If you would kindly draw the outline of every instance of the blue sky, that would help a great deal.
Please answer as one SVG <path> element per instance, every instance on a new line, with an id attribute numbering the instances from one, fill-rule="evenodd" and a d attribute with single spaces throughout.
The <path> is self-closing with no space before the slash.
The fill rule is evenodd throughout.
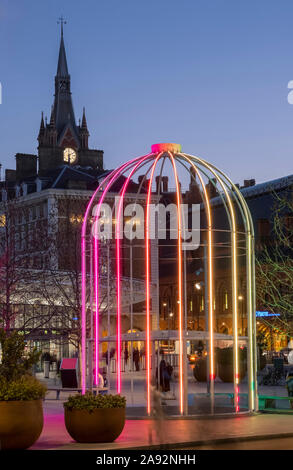
<path id="1" fill-rule="evenodd" d="M 147 153 L 152 143 L 168 141 L 181 143 L 184 151 L 204 157 L 225 171 L 238 183 L 247 178 L 255 178 L 259 182 L 292 174 L 293 134 L 293 106 L 287 103 L 287 83 L 293 79 L 293 2 L 285 0 L 276 1 L 264 0 L 86 0 L 82 1 L 54 0 L 48 2 L 33 0 L 0 0 L 0 79 L 3 89 L 3 102 L 0 106 L 0 161 L 4 167 L 15 168 L 14 154 L 18 152 L 36 153 L 41 110 L 49 116 L 52 105 L 60 35 L 57 19 L 62 13 L 68 21 L 64 28 L 65 40 L 76 118 L 82 117 L 82 106 L 86 107 L 91 146 L 105 151 L 105 167 L 112 168 L 131 157 Z"/>

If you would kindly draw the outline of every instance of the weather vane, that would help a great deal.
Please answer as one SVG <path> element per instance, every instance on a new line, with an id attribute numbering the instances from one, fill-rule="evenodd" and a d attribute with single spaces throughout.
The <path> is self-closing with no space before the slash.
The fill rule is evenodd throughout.
<path id="1" fill-rule="evenodd" d="M 67 23 L 62 15 L 61 16 L 57 22 L 57 24 L 61 24 L 61 34 L 63 37 L 63 25 L 66 24 L 67 24 Z"/>

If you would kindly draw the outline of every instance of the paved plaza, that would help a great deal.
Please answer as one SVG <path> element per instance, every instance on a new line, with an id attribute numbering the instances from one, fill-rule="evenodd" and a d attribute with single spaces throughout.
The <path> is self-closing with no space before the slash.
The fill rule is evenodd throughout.
<path id="1" fill-rule="evenodd" d="M 126 372 L 122 373 L 122 393 L 126 398 L 128 406 L 136 408 L 145 406 L 146 402 L 146 371 L 142 370 L 138 372 Z M 207 383 L 196 382 L 193 376 L 192 366 L 188 367 L 188 393 L 191 395 L 203 394 L 207 392 Z M 287 396 L 285 381 L 282 385 L 274 386 L 258 386 L 258 391 L 259 395 L 278 396 L 283 397 Z M 175 380 L 170 383 L 171 390 L 167 402 L 169 407 L 179 407 L 179 398 L 178 381 Z M 233 393 L 233 383 L 223 383 L 220 379 L 216 378 L 215 385 L 215 393 Z M 50 379 L 44 379 L 42 374 L 37 374 L 37 378 L 51 387 L 61 386 L 60 379 L 56 377 L 55 372 L 50 372 Z M 110 388 L 109 393 L 116 393 L 116 373 L 110 373 Z M 239 390 L 240 394 L 244 394 L 248 392 L 247 381 L 244 379 L 239 386 Z M 56 397 L 56 392 L 47 392 L 47 398 L 52 399 Z M 70 393 L 63 392 L 61 397 L 65 399 Z"/>
<path id="2" fill-rule="evenodd" d="M 63 403 L 70 393 L 62 393 L 60 400 L 55 400 L 55 392 L 49 392 L 44 403 L 44 411 L 45 419 L 43 431 L 39 439 L 34 445 L 32 449 L 113 449 L 121 449 L 142 448 L 164 446 L 170 449 L 188 445 L 209 445 L 209 443 L 220 442 L 233 439 L 238 442 L 244 439 L 254 439 L 269 438 L 276 435 L 293 439 L 293 415 L 272 414 L 256 414 L 252 415 L 240 414 L 236 417 L 222 417 L 206 419 L 202 418 L 195 418 L 183 419 L 179 417 L 165 419 L 161 424 L 147 418 L 139 419 L 139 412 L 135 419 L 129 417 L 129 410 L 139 409 L 145 402 L 145 371 L 134 373 L 125 373 L 123 377 L 123 384 L 122 393 L 127 397 L 127 403 L 131 405 L 127 411 L 128 417 L 123 431 L 119 438 L 113 443 L 101 444 L 79 444 L 73 441 L 66 431 L 63 413 Z M 258 389 L 261 394 L 280 396 L 286 396 L 286 390 L 284 386 L 265 387 L 263 386 Z M 189 373 L 189 392 L 196 393 L 206 393 L 206 384 L 195 382 Z M 216 393 L 225 393 L 232 392 L 232 384 L 216 382 Z M 46 380 L 49 387 L 59 385 L 57 380 L 52 372 L 50 378 Z M 113 373 L 110 390 L 115 394 L 115 377 Z M 243 383 L 239 392 L 245 393 L 247 384 Z M 177 398 L 172 402 L 176 408 Z M 132 387 L 131 380 L 135 393 L 131 392 Z M 173 386 L 176 394 L 176 382 Z"/>
<path id="3" fill-rule="evenodd" d="M 160 437 L 156 431 L 157 423 L 150 419 L 138 420 L 127 420 L 123 432 L 114 443 L 98 444 L 79 444 L 73 441 L 66 431 L 64 422 L 62 401 L 50 400 L 44 402 L 44 409 L 45 419 L 43 431 L 38 441 L 30 449 L 58 449 L 62 450 L 75 449 L 124 449 L 154 447 L 167 444 L 169 449 L 175 448 L 179 445 L 190 445 L 207 444 L 211 442 L 232 439 L 236 440 L 245 439 L 267 438 L 277 435 L 281 437 L 292 437 L 293 443 L 293 415 L 276 415 L 262 414 L 250 416 L 239 416 L 235 418 L 195 419 L 169 419 L 162 422 Z"/>

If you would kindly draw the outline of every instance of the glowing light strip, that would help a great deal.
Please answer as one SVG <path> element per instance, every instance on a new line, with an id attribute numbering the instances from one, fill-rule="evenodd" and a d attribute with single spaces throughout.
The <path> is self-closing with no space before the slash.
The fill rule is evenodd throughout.
<path id="1" fill-rule="evenodd" d="M 130 164 L 130 162 L 127 162 L 116 169 L 106 176 L 103 181 L 99 184 L 97 188 L 94 192 L 86 208 L 81 234 L 81 305 L 82 303 L 81 312 L 81 376 L 82 394 L 84 394 L 86 390 L 86 231 L 89 214 L 95 198 L 101 189 L 106 184 L 108 180 L 115 177 L 113 176 L 120 175 Z M 138 157 L 132 161 L 134 162 L 138 160 L 142 157 Z"/>
<path id="2" fill-rule="evenodd" d="M 99 260 L 98 249 L 98 245 L 96 237 L 94 237 L 94 280 L 95 302 L 95 332 L 94 339 L 95 365 L 94 384 L 97 385 L 99 384 L 99 286 L 98 282 L 99 274 L 98 258 Z"/>
<path id="3" fill-rule="evenodd" d="M 121 392 L 121 248 L 120 244 L 121 234 L 120 227 L 124 196 L 128 185 L 130 180 L 133 175 L 142 164 L 146 160 L 150 158 L 148 155 L 141 158 L 139 162 L 133 167 L 124 184 L 121 191 L 117 213 L 116 220 L 116 268 L 117 284 L 116 288 L 117 308 L 117 393 L 120 394 Z"/>
<path id="4" fill-rule="evenodd" d="M 254 313 L 255 311 L 255 277 L 254 266 L 255 268 L 253 243 L 254 237 L 254 228 L 251 214 L 245 199 L 237 187 L 227 175 L 210 163 L 209 166 L 218 171 L 229 183 L 233 189 L 233 196 L 238 195 L 238 203 L 240 207 L 244 212 L 243 220 L 246 225 L 247 267 L 247 298 L 248 314 L 249 342 L 249 350 L 250 354 L 249 367 L 249 373 L 250 379 L 249 383 L 250 391 L 250 405 L 252 410 L 257 409 L 257 382 L 256 359 L 257 355 L 256 350 L 256 332 L 255 334 L 256 327 L 255 323 L 256 321 Z M 205 160 L 201 159 L 202 162 L 207 163 Z"/>
<path id="5" fill-rule="evenodd" d="M 168 151 L 172 164 L 175 178 L 176 188 L 177 211 L 178 215 L 177 219 L 178 223 L 178 277 L 178 287 L 179 305 L 179 347 L 179 373 L 180 403 L 180 413 L 183 414 L 184 410 L 184 400 L 183 377 L 183 312 L 182 308 L 183 304 L 182 277 L 182 235 L 181 204 L 181 200 L 180 195 L 181 193 L 179 185 L 177 171 L 175 161 L 172 153 Z"/>
<path id="6" fill-rule="evenodd" d="M 183 159 L 188 161 L 195 171 L 199 179 L 204 195 L 205 204 L 207 213 L 208 229 L 208 278 L 209 284 L 208 283 L 209 300 L 209 320 L 210 342 L 210 379 L 212 385 L 215 378 L 214 353 L 214 327 L 213 296 L 213 256 L 212 225 L 212 221 L 210 203 L 207 191 L 202 177 L 198 169 L 192 160 L 183 154 L 179 154 Z"/>
<path id="7" fill-rule="evenodd" d="M 107 180 L 108 180 L 115 174 L 120 170 L 119 169 L 115 170 L 108 175 L 97 188 L 93 194 L 87 206 L 82 227 L 81 240 L 81 302 L 82 306 L 81 315 L 81 376 L 82 394 L 85 394 L 86 388 L 86 230 L 89 213 L 95 198 L 98 193 Z"/>
<path id="8" fill-rule="evenodd" d="M 236 219 L 233 204 L 229 194 L 224 183 L 217 173 L 214 171 L 213 167 L 203 160 L 198 157 L 193 156 L 184 154 L 192 159 L 199 162 L 210 170 L 220 184 L 224 192 L 229 206 L 231 218 L 232 228 L 232 293 L 233 315 L 234 358 L 234 400 L 236 411 L 239 411 L 238 401 L 239 385 L 239 371 L 238 348 L 238 295 L 237 291 L 238 287 L 237 282 L 237 249 L 236 226 Z"/>
<path id="9" fill-rule="evenodd" d="M 246 227 L 247 267 L 247 295 L 248 317 L 249 345 L 249 401 L 251 410 L 257 410 L 257 392 L 256 359 L 257 355 L 256 351 L 255 314 L 254 316 L 255 308 L 255 284 L 254 261 L 254 252 L 253 248 L 254 230 L 251 214 L 245 199 L 237 187 L 225 173 L 218 169 L 217 170 L 229 183 L 233 189 L 233 193 L 234 197 L 238 196 L 238 200 L 236 200 L 242 213 L 243 219 Z M 211 167 L 215 168 L 211 163 Z"/>
<path id="10" fill-rule="evenodd" d="M 99 358 L 99 309 L 98 300 L 99 278 L 99 268 L 98 270 L 99 260 L 98 241 L 97 237 L 94 237 L 94 249 L 95 271 L 95 279 L 94 283 L 96 304 L 95 305 L 95 368 L 95 383 L 98 384 Z M 116 173 L 110 180 L 103 191 L 99 201 L 97 205 L 97 209 L 95 217 L 96 222 L 99 218 L 101 206 L 109 189 L 117 177 Z M 121 388 L 121 371 L 117 376 L 117 393 L 120 393 L 119 388 Z M 117 336 L 116 340 L 117 342 L 117 363 L 121 353 L 118 348 L 118 343 L 120 346 L 120 337 Z M 119 363 L 120 366 L 120 360 Z"/>
<path id="11" fill-rule="evenodd" d="M 117 393 L 120 393 L 121 389 L 121 336 L 121 330 L 120 317 L 117 311 L 117 326 L 119 333 L 116 338 L 117 348 Z M 96 221 L 100 214 L 100 209 L 106 195 L 108 191 L 117 178 L 117 172 L 110 180 L 104 190 L 97 206 Z M 98 241 L 95 236 L 95 241 L 94 245 L 95 249 L 94 252 L 94 256 L 96 260 L 96 264 L 98 265 Z M 118 172 L 120 177 L 121 172 L 124 171 L 126 166 L 128 167 L 133 165 L 138 160 L 140 161 L 141 157 L 137 158 L 139 159 L 134 159 L 123 166 L 122 171 Z M 95 350 L 99 352 L 99 337 L 95 337 Z M 96 305 L 96 323 L 98 323 L 99 311 L 98 305 Z M 99 284 L 98 273 L 97 269 L 97 276 L 95 279 L 95 285 L 98 286 Z M 98 371 L 98 365 L 99 359 L 97 354 L 95 367 Z"/>
<path id="12" fill-rule="evenodd" d="M 146 324 L 146 363 L 147 385 L 147 412 L 150 416 L 151 409 L 151 405 L 150 386 L 151 382 L 150 371 L 150 264 L 149 229 L 149 208 L 151 200 L 151 191 L 154 172 L 158 161 L 164 152 L 160 152 L 157 156 L 153 164 L 150 177 L 148 188 L 146 208 L 146 216 L 145 229 L 146 235 L 145 242 L 146 264 Z"/>

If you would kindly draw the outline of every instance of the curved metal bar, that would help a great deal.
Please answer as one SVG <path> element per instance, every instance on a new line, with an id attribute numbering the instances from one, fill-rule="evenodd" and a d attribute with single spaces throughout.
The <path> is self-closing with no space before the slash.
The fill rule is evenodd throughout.
<path id="1" fill-rule="evenodd" d="M 167 151 L 172 163 L 175 178 L 176 188 L 177 210 L 178 232 L 178 266 L 178 297 L 179 323 L 178 327 L 179 333 L 179 369 L 180 409 L 180 413 L 183 414 L 185 410 L 184 409 L 184 383 L 183 346 L 183 296 L 182 273 L 182 222 L 181 199 L 181 193 L 179 185 L 178 176 L 174 157 L 171 151 Z"/>
<path id="2" fill-rule="evenodd" d="M 246 241 L 247 255 L 246 259 L 247 263 L 247 295 L 248 317 L 249 357 L 248 368 L 250 393 L 249 394 L 249 405 L 251 410 L 258 410 L 257 395 L 257 374 L 256 363 L 257 359 L 256 338 L 256 325 L 255 312 L 256 308 L 255 303 L 255 265 L 254 242 L 254 228 L 251 214 L 245 199 L 238 188 L 226 174 L 211 164 L 208 165 L 216 170 L 217 170 L 230 185 L 233 189 L 232 193 L 236 200 L 236 194 L 238 197 L 238 205 L 240 204 L 244 222 L 246 229 Z M 206 160 L 200 159 L 206 163 Z"/>
<path id="3" fill-rule="evenodd" d="M 201 186 L 203 194 L 203 198 L 206 210 L 208 226 L 208 300 L 209 320 L 210 342 L 210 352 L 209 356 L 210 364 L 210 388 L 212 400 L 212 413 L 214 410 L 214 384 L 215 376 L 214 353 L 214 329 L 213 300 L 214 296 L 213 273 L 213 252 L 212 221 L 210 203 L 206 188 L 200 172 L 192 160 L 188 157 L 184 155 L 184 158 L 192 167 L 196 173 L 200 181 Z"/>
<path id="4" fill-rule="evenodd" d="M 96 235 L 94 238 L 94 258 L 95 274 L 94 278 L 95 300 L 95 366 L 95 384 L 98 384 L 99 370 L 99 253 L 98 246 L 99 248 L 98 239 Z M 107 193 L 112 185 L 123 172 L 135 165 L 136 159 L 135 161 L 131 161 L 117 173 L 113 175 L 111 179 L 108 182 L 102 193 L 99 201 L 97 205 L 97 209 L 95 215 L 95 223 L 98 221 L 100 214 L 101 207 Z M 117 376 L 120 377 L 117 381 L 117 392 L 121 386 L 121 376 L 118 372 Z M 117 351 L 117 358 L 122 352 L 117 350 Z M 121 339 L 117 337 L 117 343 Z M 145 156 L 149 158 L 149 155 Z M 120 366 L 120 360 L 119 362 L 119 368 Z M 95 226 L 94 229 L 95 232 Z"/>
<path id="5" fill-rule="evenodd" d="M 153 157 L 145 156 L 140 159 L 131 170 L 122 188 L 119 201 L 116 222 L 116 267 L 117 279 L 116 283 L 117 307 L 117 339 L 116 337 L 117 345 L 117 393 L 120 394 L 121 392 L 121 283 L 121 248 L 120 244 L 121 234 L 120 228 L 121 220 L 121 214 L 123 205 L 124 197 L 126 191 L 130 180 L 134 174 L 146 161 Z"/>
<path id="6" fill-rule="evenodd" d="M 234 401 L 236 412 L 239 411 L 239 370 L 238 347 L 238 296 L 238 278 L 237 255 L 237 242 L 236 219 L 232 201 L 224 183 L 217 173 L 209 164 L 198 157 L 186 154 L 182 154 L 200 163 L 210 170 L 220 184 L 225 194 L 230 211 L 232 226 L 232 274 L 232 294 L 233 316 L 233 334 L 234 340 L 233 344 L 234 356 Z"/>
<path id="7" fill-rule="evenodd" d="M 152 168 L 148 187 L 146 209 L 146 214 L 145 231 L 146 235 L 145 240 L 146 264 L 146 362 L 147 384 L 147 412 L 150 416 L 151 408 L 151 402 L 150 387 L 151 383 L 150 368 L 150 247 L 149 238 L 150 240 L 149 225 L 149 211 L 151 199 L 151 191 L 153 178 L 155 169 L 157 164 L 159 160 L 163 154 L 161 151 L 156 157 L 152 166 Z M 158 365 L 158 375 L 159 373 L 159 363 Z"/>
<path id="8" fill-rule="evenodd" d="M 81 317 L 81 376 L 82 394 L 84 394 L 86 390 L 86 276 L 86 232 L 88 219 L 90 211 L 96 196 L 106 183 L 113 178 L 118 174 L 121 174 L 129 165 L 129 161 L 116 169 L 108 175 L 105 178 L 98 186 L 91 198 L 87 206 L 82 227 L 81 236 L 81 302 L 82 306 Z M 142 157 L 138 157 L 133 161 L 136 161 Z"/>

